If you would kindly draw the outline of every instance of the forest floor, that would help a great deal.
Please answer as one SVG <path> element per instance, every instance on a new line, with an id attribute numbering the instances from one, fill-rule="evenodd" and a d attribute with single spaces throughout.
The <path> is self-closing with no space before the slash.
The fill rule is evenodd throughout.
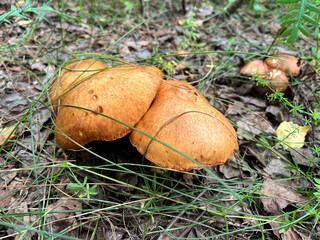
<path id="1" fill-rule="evenodd" d="M 286 8 L 270 1 L 252 1 L 253 5 L 243 4 L 230 16 L 222 15 L 224 6 L 207 1 L 186 1 L 185 13 L 181 2 L 160 1 L 132 1 L 53 1 L 47 5 L 43 4 L 33 5 L 34 11 L 21 13 L 25 18 L 15 15 L 0 23 L 0 187 L 0 239 L 163 239 L 320 239 L 319 211 L 320 195 L 316 179 L 320 178 L 319 154 L 320 129 L 307 113 L 319 110 L 320 75 L 312 58 L 312 49 L 317 45 L 316 38 L 300 36 L 294 44 L 287 44 L 284 37 L 276 38 Z M 157 66 L 163 73 L 165 79 L 185 80 L 199 90 L 213 106 L 223 113 L 237 131 L 239 150 L 223 165 L 188 171 L 171 171 L 156 166 L 144 159 L 130 143 L 128 137 L 112 142 L 94 142 L 79 151 L 62 150 L 56 142 L 53 132 L 55 116 L 48 97 L 52 81 L 68 63 L 82 59 L 96 59 L 110 66 L 126 63 Z M 302 67 L 299 75 L 290 79 L 289 86 L 282 96 L 275 99 L 266 95 L 263 87 L 257 85 L 256 80 L 239 74 L 241 67 L 252 59 L 263 59 L 275 52 L 284 52 L 296 55 Z M 277 129 L 284 120 L 302 126 L 310 126 L 302 147 L 286 147 L 277 136 Z M 22 10 L 24 2 L 7 1 L 0 3 L 0 15 L 10 12 L 12 4 Z"/>

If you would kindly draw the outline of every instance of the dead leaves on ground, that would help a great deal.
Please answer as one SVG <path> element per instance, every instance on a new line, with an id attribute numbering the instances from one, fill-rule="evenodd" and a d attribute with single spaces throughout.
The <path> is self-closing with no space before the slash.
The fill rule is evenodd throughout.
<path id="1" fill-rule="evenodd" d="M 300 197 L 294 192 L 296 191 L 291 190 L 287 187 L 283 187 L 278 183 L 270 179 L 266 179 L 263 183 L 263 185 L 261 189 L 262 199 L 261 199 L 263 206 L 265 210 L 266 211 L 270 213 L 275 213 L 293 203 L 297 203 L 301 201 Z"/>

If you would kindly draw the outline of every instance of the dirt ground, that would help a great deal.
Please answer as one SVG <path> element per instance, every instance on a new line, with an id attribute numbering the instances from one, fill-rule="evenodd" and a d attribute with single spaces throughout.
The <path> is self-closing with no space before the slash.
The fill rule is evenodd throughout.
<path id="1" fill-rule="evenodd" d="M 276 52 L 286 52 L 297 56 L 302 67 L 300 75 L 290 78 L 289 88 L 283 94 L 290 102 L 304 107 L 306 111 L 319 109 L 319 74 L 310 61 L 312 54 L 311 49 L 316 43 L 313 37 L 302 37 L 292 45 L 284 43 L 285 38 L 281 37 L 274 42 L 280 27 L 283 8 L 272 1 L 254 1 L 256 5 L 243 4 L 230 16 L 222 14 L 226 3 L 186 1 L 185 12 L 181 2 L 161 1 L 144 1 L 142 6 L 139 1 L 64 2 L 54 1 L 47 4 L 60 12 L 21 13 L 30 18 L 14 17 L 9 19 L 11 23 L 0 22 L 0 127 L 13 135 L 0 134 L 0 239 L 180 239 L 320 239 L 319 217 L 319 201 L 312 195 L 317 189 L 310 179 L 320 178 L 319 157 L 314 152 L 315 145 L 319 147 L 320 131 L 311 120 L 303 147 L 285 149 L 276 141 L 276 130 L 282 121 L 303 125 L 307 116 L 299 112 L 294 113 L 291 108 L 278 100 L 268 99 L 263 88 L 252 79 L 239 74 L 240 68 L 251 59 L 264 59 L 266 55 Z M 112 142 L 96 142 L 88 144 L 86 150 L 69 151 L 61 149 L 56 143 L 53 132 L 55 114 L 52 109 L 47 95 L 54 77 L 58 75 L 65 63 L 86 58 L 98 59 L 110 66 L 119 65 L 119 60 L 135 64 L 156 66 L 164 73 L 164 79 L 185 80 L 197 88 L 215 108 L 219 109 L 235 127 L 238 135 L 239 150 L 224 165 L 186 172 L 165 170 L 155 167 L 147 160 L 141 161 L 142 157 L 130 143 L 128 137 Z M 74 191 L 70 182 L 76 183 L 75 179 L 89 182 L 85 187 L 97 185 L 96 193 L 83 195 Z M 11 5 L 17 2 L 0 2 L 0 15 L 10 11 Z M 32 3 L 34 8 L 44 5 Z"/>

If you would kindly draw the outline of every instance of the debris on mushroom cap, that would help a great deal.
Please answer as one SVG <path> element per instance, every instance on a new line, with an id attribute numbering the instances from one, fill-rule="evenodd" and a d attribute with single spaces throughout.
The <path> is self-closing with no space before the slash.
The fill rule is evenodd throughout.
<path id="1" fill-rule="evenodd" d="M 81 60 L 68 65 L 61 71 L 60 75 L 55 78 L 52 85 L 49 96 L 52 104 L 55 110 L 58 104 L 62 105 L 61 99 L 74 87 L 91 76 L 107 68 L 107 66 L 103 63 L 94 59 L 89 59 L 85 60 Z"/>
<path id="2" fill-rule="evenodd" d="M 285 92 L 288 86 L 289 82 L 289 80 L 285 73 L 283 71 L 274 69 L 269 75 L 270 75 L 270 82 L 271 88 L 275 90 L 279 90 L 279 92 Z M 269 93 L 272 93 L 272 91 L 269 91 Z"/>
<path id="3" fill-rule="evenodd" d="M 240 71 L 240 74 L 248 76 L 251 76 L 255 74 L 259 74 L 263 76 L 266 76 L 269 71 L 269 67 L 261 60 L 260 60 L 256 59 L 258 60 L 253 60 L 249 62 L 242 67 Z"/>
<path id="4" fill-rule="evenodd" d="M 283 71 L 289 75 L 296 76 L 300 73 L 301 67 L 302 66 L 298 66 L 298 59 L 294 56 L 290 54 L 281 52 L 271 55 L 276 58 L 274 58 L 270 57 L 265 59 L 265 63 L 271 68 L 276 69 Z"/>
<path id="5" fill-rule="evenodd" d="M 135 128 L 156 138 L 195 160 L 204 166 L 220 165 L 224 163 L 227 159 L 232 157 L 234 150 L 238 151 L 237 135 L 233 127 L 223 114 L 211 106 L 205 98 L 194 87 L 187 83 L 182 81 L 169 80 L 162 83 L 160 88 L 150 108 Z M 200 166 L 173 150 L 154 140 L 137 131 L 133 131 L 130 135 L 130 141 L 138 150 L 141 154 L 145 154 L 145 157 L 154 163 L 163 167 L 175 170 L 189 170 L 193 168 L 198 168 Z"/>
<path id="6" fill-rule="evenodd" d="M 83 145 L 93 141 L 111 141 L 122 137 L 130 133 L 132 129 L 106 117 L 108 116 L 131 126 L 135 126 L 149 108 L 162 81 L 162 74 L 160 70 L 154 67 L 130 66 L 120 66 L 111 68 L 95 74 L 75 87 L 65 95 L 63 101 L 65 106 L 61 106 L 55 121 L 56 126 L 55 131 L 56 140 L 61 147 L 65 149 L 76 149 L 80 147 L 62 134 L 64 134 L 78 143 L 78 144 Z M 85 109 L 74 108 L 68 105 L 80 107 Z M 103 116 L 98 113 L 107 115 Z"/>

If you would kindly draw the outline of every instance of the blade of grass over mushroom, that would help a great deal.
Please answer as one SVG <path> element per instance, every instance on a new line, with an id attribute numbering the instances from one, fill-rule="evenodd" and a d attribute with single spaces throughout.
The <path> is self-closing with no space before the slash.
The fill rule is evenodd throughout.
<path id="1" fill-rule="evenodd" d="M 135 127 L 151 135 L 155 136 L 169 145 L 183 152 L 190 157 L 197 161 L 203 166 L 222 165 L 227 159 L 232 157 L 234 151 L 238 151 L 238 145 L 234 128 L 221 112 L 212 107 L 199 91 L 191 85 L 183 81 L 167 80 L 162 83 L 154 100 L 148 111 Z M 146 158 L 158 165 L 175 170 L 189 170 L 193 168 L 199 168 L 199 165 L 189 161 L 180 155 L 162 145 L 155 142 L 150 143 L 150 139 L 134 130 L 129 137 L 130 141 L 138 150 L 142 155 L 145 151 L 145 148 L 150 145 L 146 154 Z"/>
<path id="2" fill-rule="evenodd" d="M 82 107 L 70 105 L 63 105 L 64 107 L 68 107 L 80 109 L 98 114 L 102 116 L 110 119 L 140 133 L 155 141 L 156 141 L 165 146 L 184 157 L 201 167 L 208 173 L 221 183 L 221 184 L 227 188 L 234 197 L 240 201 L 241 201 L 240 197 L 220 178 L 218 177 L 207 168 L 188 156 L 174 148 L 152 136 L 136 128 L 118 120 L 115 118 L 111 117 L 99 112 L 89 109 L 84 108 Z M 62 131 L 60 134 L 64 134 L 64 136 L 68 138 L 69 140 L 78 145 L 81 147 L 81 145 L 80 145 L 72 139 L 65 135 Z M 129 171 L 131 170 L 127 169 L 125 169 Z"/>
<path id="3" fill-rule="evenodd" d="M 192 110 L 193 111 L 187 111 L 179 114 L 175 116 L 174 116 L 161 125 L 154 135 L 153 134 L 153 138 L 156 138 L 156 136 L 161 130 L 163 128 L 172 121 L 181 116 L 190 113 L 196 113 L 203 114 L 207 116 L 211 117 L 215 119 L 223 125 L 230 133 L 236 140 L 237 138 L 233 133 L 221 120 L 216 117 L 204 112 Z M 151 143 L 152 143 L 153 139 L 150 139 L 143 154 L 143 158 L 145 158 L 145 156 Z M 193 159 L 193 163 L 197 164 L 198 166 L 202 168 L 203 166 L 202 164 L 197 161 Z M 160 139 L 159 142 L 161 142 Z M 192 159 L 191 157 L 190 159 Z"/>
<path id="4" fill-rule="evenodd" d="M 62 100 L 70 91 L 86 81 L 92 78 L 98 73 L 107 69 L 107 65 L 101 62 L 96 59 L 81 59 L 81 60 L 70 63 L 67 64 L 55 78 L 50 88 L 49 98 L 52 105 L 58 105 Z M 59 112 L 59 108 L 54 110 L 57 110 L 55 111 Z"/>

